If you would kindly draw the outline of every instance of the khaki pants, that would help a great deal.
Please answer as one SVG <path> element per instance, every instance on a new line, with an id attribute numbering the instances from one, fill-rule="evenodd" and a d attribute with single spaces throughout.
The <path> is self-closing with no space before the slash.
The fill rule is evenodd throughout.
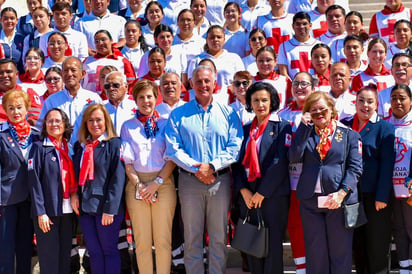
<path id="1" fill-rule="evenodd" d="M 126 184 L 126 202 L 131 221 L 134 234 L 134 238 L 136 245 L 136 256 L 140 274 L 153 274 L 152 244 L 155 248 L 156 262 L 156 274 L 169 274 L 170 270 L 172 257 L 171 252 L 171 245 L 172 225 L 176 204 L 176 191 L 175 186 L 171 178 L 165 178 L 163 183 L 158 190 L 158 201 L 154 204 L 150 204 L 143 201 L 135 199 L 135 185 L 129 182 Z M 159 173 L 155 173 L 138 173 L 140 182 L 144 183 L 153 181 Z"/>

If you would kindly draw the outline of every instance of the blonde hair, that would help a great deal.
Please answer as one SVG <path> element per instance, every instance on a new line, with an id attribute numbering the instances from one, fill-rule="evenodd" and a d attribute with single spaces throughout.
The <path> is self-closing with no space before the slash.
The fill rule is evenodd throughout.
<path id="1" fill-rule="evenodd" d="M 305 101 L 302 112 L 304 113 L 309 112 L 310 112 L 310 109 L 313 104 L 321 99 L 325 99 L 324 100 L 331 111 L 331 118 L 334 119 L 337 117 L 337 111 L 335 107 L 335 104 L 332 98 L 326 93 L 318 91 L 317 91 L 310 94 Z"/>
<path id="2" fill-rule="evenodd" d="M 31 101 L 29 95 L 25 92 L 21 90 L 10 90 L 6 92 L 2 99 L 2 105 L 5 112 L 7 108 L 7 104 L 11 101 L 14 101 L 20 98 L 22 98 L 24 102 L 25 107 L 27 111 L 29 110 L 31 103 Z"/>
<path id="3" fill-rule="evenodd" d="M 85 110 L 83 114 L 81 123 L 80 128 L 78 134 L 78 140 L 80 143 L 87 144 L 87 138 L 91 136 L 91 135 L 87 127 L 87 123 L 93 112 L 97 110 L 101 110 L 104 116 L 107 136 L 106 140 L 109 140 L 117 136 L 116 132 L 114 128 L 113 123 L 108 112 L 107 111 L 104 105 L 95 103 L 90 105 L 85 109 Z"/>

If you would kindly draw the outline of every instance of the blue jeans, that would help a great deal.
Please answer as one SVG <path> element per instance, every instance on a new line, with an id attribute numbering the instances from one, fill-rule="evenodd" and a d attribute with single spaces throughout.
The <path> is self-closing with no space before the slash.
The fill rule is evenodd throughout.
<path id="1" fill-rule="evenodd" d="M 124 218 L 124 214 L 114 216 L 114 220 L 112 224 L 108 226 L 102 226 L 101 221 L 102 215 L 93 216 L 95 215 L 83 214 L 79 219 L 87 249 L 89 250 L 91 268 L 92 272 L 98 274 L 120 274 L 121 266 L 120 254 L 118 248 L 118 240 L 120 227 Z"/>

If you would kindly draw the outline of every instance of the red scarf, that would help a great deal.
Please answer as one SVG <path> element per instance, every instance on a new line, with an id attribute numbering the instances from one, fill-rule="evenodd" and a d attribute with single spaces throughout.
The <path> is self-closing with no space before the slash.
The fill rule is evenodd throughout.
<path id="1" fill-rule="evenodd" d="M 74 174 L 74 168 L 73 163 L 69 155 L 68 150 L 68 146 L 67 141 L 63 138 L 60 148 L 58 145 L 57 140 L 48 134 L 48 137 L 52 142 L 55 148 L 60 154 L 60 159 L 61 175 L 63 190 L 63 198 L 66 199 L 70 198 L 70 194 L 71 194 L 77 191 L 77 183 Z"/>
<path id="2" fill-rule="evenodd" d="M 387 69 L 383 64 L 382 67 L 382 68 L 380 72 L 379 73 L 375 73 L 370 67 L 369 65 L 364 72 L 366 74 L 370 76 L 376 76 L 383 75 L 381 76 L 391 75 L 391 71 Z"/>
<path id="3" fill-rule="evenodd" d="M 97 140 L 95 141 L 90 141 L 86 146 L 86 148 L 83 154 L 83 156 L 80 173 L 79 176 L 79 184 L 80 186 L 84 186 L 87 180 L 94 180 L 94 150 L 100 142 Z"/>
<path id="4" fill-rule="evenodd" d="M 8 119 L 8 123 L 14 127 L 15 131 L 17 134 L 18 140 L 19 142 L 23 141 L 30 135 L 31 131 L 31 127 L 28 121 L 25 119 L 21 122 L 17 124 L 12 122 Z"/>
<path id="5" fill-rule="evenodd" d="M 258 72 L 257 74 L 254 78 L 255 81 L 261 81 L 266 79 L 273 80 L 277 79 L 280 76 L 274 71 L 272 71 L 266 78 L 262 78 Z"/>
<path id="6" fill-rule="evenodd" d="M 257 123 L 257 118 L 255 117 L 252 122 L 249 135 L 249 141 L 247 144 L 245 155 L 244 159 L 242 163 L 245 167 L 245 168 L 249 170 L 248 181 L 252 182 L 261 177 L 261 174 L 257 149 L 257 139 L 262 135 L 264 131 L 267 126 L 270 116 L 269 114 L 256 131 Z"/>
<path id="7" fill-rule="evenodd" d="M 323 129 L 318 129 L 320 128 L 315 127 L 315 131 L 316 133 L 319 137 L 319 142 L 316 148 L 317 152 L 318 152 L 321 159 L 323 161 L 331 147 L 331 141 L 329 138 L 330 135 L 332 135 L 336 128 L 336 122 L 335 120 L 331 120 L 328 126 Z"/>
<path id="8" fill-rule="evenodd" d="M 104 58 L 117 60 L 119 56 L 120 57 L 123 56 L 123 55 L 120 50 L 112 45 L 112 54 L 103 56 L 99 53 L 97 53 L 93 56 L 97 59 L 99 59 Z"/>
<path id="9" fill-rule="evenodd" d="M 357 112 L 354 116 L 353 120 L 352 129 L 358 132 L 358 133 L 362 131 L 362 130 L 368 123 L 369 122 L 363 123 L 365 124 L 361 127 L 359 127 L 359 121 Z"/>
<path id="10" fill-rule="evenodd" d="M 384 9 L 380 12 L 382 12 L 382 14 L 387 15 L 394 13 L 398 13 L 403 11 L 405 8 L 403 4 L 401 4 L 399 8 L 395 11 L 392 11 L 385 5 Z"/>
<path id="11" fill-rule="evenodd" d="M 26 83 L 41 84 L 44 82 L 44 78 L 45 78 L 43 73 L 40 69 L 40 72 L 36 78 L 36 79 L 33 80 L 28 71 L 27 71 L 23 74 L 20 75 L 19 78 L 22 83 Z"/>

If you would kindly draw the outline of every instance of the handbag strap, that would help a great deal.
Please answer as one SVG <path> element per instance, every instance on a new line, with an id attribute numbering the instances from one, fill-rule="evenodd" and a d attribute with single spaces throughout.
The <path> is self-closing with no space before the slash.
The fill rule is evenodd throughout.
<path id="1" fill-rule="evenodd" d="M 259 228 L 263 228 L 265 227 L 264 225 L 263 216 L 262 218 L 261 208 L 256 208 L 257 212 L 258 226 L 259 231 L 261 229 Z"/>

